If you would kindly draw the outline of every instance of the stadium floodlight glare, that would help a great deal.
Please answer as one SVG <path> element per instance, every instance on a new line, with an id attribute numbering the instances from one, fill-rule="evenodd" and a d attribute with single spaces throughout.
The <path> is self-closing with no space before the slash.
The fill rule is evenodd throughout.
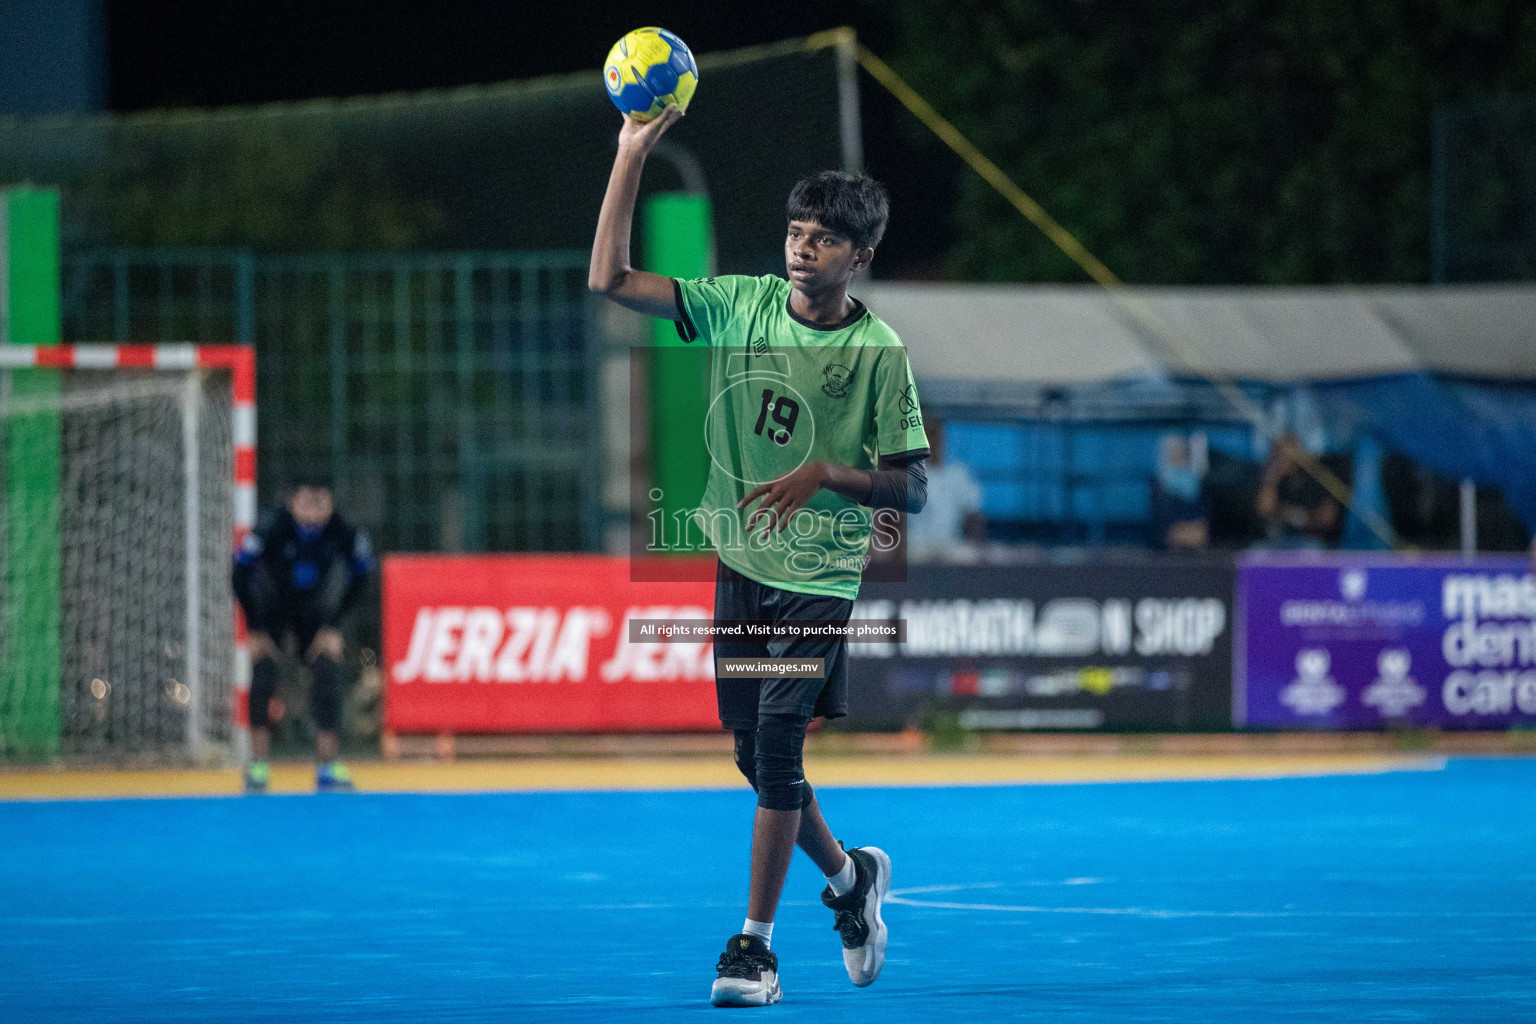
<path id="1" fill-rule="evenodd" d="M 248 660 L 242 626 L 236 621 L 229 581 L 232 550 L 255 525 L 255 359 L 250 347 L 227 345 L 98 345 L 0 346 L 0 430 L 8 434 L 32 420 L 58 425 L 58 484 L 0 496 L 12 560 L 28 561 L 28 550 L 43 551 L 58 579 L 57 652 L 28 662 L 39 670 L 10 672 L 0 679 L 0 757 L 28 756 L 11 738 L 37 734 L 37 721 L 24 730 L 7 727 L 5 708 L 27 708 L 53 730 L 52 750 L 85 758 L 202 761 L 244 756 L 244 690 L 248 688 Z M 15 371 L 58 370 L 59 386 L 39 393 L 11 387 Z M 0 587 L 5 595 L 35 576 L 39 565 L 0 565 Z M 6 602 L 0 618 L 0 645 L 13 648 L 29 642 L 17 632 Z M 58 544 L 26 544 L 32 527 Z"/>

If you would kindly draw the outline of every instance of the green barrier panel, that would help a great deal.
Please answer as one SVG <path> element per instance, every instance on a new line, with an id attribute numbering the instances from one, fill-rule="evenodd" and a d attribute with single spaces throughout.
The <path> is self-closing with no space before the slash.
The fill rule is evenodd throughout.
<path id="1" fill-rule="evenodd" d="M 698 506 L 707 480 L 709 461 L 704 442 L 704 424 L 708 406 L 708 360 L 699 341 L 686 346 L 670 322 L 658 319 L 654 323 L 650 391 L 651 485 L 662 493 L 658 505 L 669 523 L 676 522 L 675 513 Z M 644 204 L 644 267 L 653 272 L 685 280 L 711 274 L 711 203 L 706 194 L 671 192 L 650 196 Z"/>
<path id="2" fill-rule="evenodd" d="M 59 488 L 61 453 L 60 422 L 56 411 L 0 419 L 4 458 L 4 519 L 0 550 L 0 697 L 0 757 L 48 757 L 58 754 L 60 743 L 60 563 Z M 0 195 L 0 342 L 28 345 L 51 345 L 60 342 L 59 289 L 59 197 L 57 191 L 18 187 Z M 9 386 L 13 398 L 57 396 L 61 384 L 58 370 L 12 371 Z"/>

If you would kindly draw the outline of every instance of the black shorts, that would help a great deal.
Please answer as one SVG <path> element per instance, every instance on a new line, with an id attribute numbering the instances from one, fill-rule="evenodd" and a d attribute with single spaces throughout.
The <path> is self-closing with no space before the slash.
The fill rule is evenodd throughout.
<path id="1" fill-rule="evenodd" d="M 848 708 L 847 647 L 845 639 L 820 637 L 800 640 L 717 641 L 714 646 L 714 658 L 767 657 L 824 658 L 824 679 L 721 678 L 717 670 L 717 694 L 719 714 L 724 729 L 756 729 L 760 711 L 792 714 L 808 720 L 816 717 L 835 718 L 845 716 Z M 845 622 L 851 617 L 853 602 L 847 599 L 803 594 L 771 587 L 748 578 L 722 562 L 718 564 L 714 619 L 718 622 L 733 620 L 805 620 Z"/>

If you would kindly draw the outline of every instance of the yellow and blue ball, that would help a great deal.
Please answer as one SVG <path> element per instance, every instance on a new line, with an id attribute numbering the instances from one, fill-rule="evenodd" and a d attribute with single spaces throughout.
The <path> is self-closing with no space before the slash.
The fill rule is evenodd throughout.
<path id="1" fill-rule="evenodd" d="M 661 28 L 645 27 L 628 32 L 611 49 L 605 63 L 605 83 L 609 96 L 620 111 L 640 121 L 648 121 L 656 117 L 671 103 L 685 111 L 694 94 L 698 78 L 697 65 L 689 48 L 674 34 Z"/>

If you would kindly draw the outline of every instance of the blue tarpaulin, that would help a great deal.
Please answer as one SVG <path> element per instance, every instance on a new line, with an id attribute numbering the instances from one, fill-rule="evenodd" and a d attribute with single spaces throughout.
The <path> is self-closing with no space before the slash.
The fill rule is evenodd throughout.
<path id="1" fill-rule="evenodd" d="M 1483 382 L 1442 378 L 1428 372 L 1334 381 L 1313 387 L 1323 404 L 1338 416 L 1352 419 L 1358 430 L 1380 439 L 1386 447 L 1400 451 L 1426 467 L 1453 479 L 1466 479 L 1499 488 L 1507 505 L 1531 529 L 1536 532 L 1536 388 L 1526 384 Z"/>
<path id="2" fill-rule="evenodd" d="M 1536 532 L 1536 285 L 1403 286 L 1348 288 L 1127 288 L 1114 291 L 1086 286 L 877 284 L 866 287 L 871 308 L 903 336 L 924 397 L 944 408 L 1006 410 L 1022 416 L 1097 420 L 1200 420 L 1252 414 L 1234 409 L 1201 377 L 1236 381 L 1262 407 L 1290 406 L 1320 416 L 1332 451 L 1373 443 L 1402 453 L 1443 476 L 1496 487 L 1526 526 Z M 1356 452 L 1358 485 L 1379 489 L 1379 459 L 1368 449 Z"/>

